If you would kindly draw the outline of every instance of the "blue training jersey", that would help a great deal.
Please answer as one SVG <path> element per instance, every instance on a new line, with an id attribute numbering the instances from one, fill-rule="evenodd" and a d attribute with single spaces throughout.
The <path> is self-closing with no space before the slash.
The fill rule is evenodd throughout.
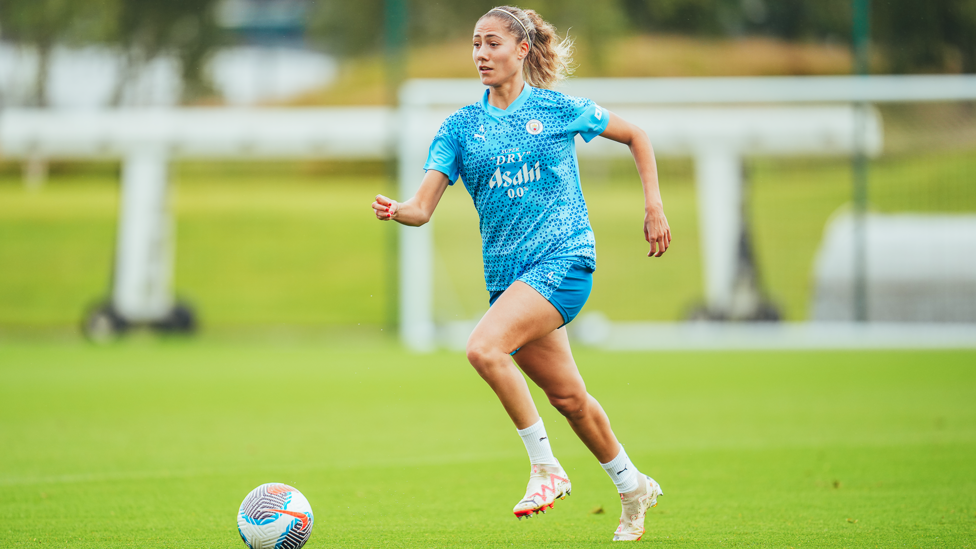
<path id="1" fill-rule="evenodd" d="M 488 89 L 480 102 L 461 108 L 443 122 L 431 145 L 425 169 L 443 172 L 453 185 L 460 176 L 472 198 L 479 215 L 486 286 L 489 291 L 504 290 L 520 277 L 548 298 L 572 263 L 591 269 L 596 267 L 595 242 L 581 188 L 574 138 L 579 133 L 587 143 L 606 130 L 610 113 L 589 99 L 573 97 L 554 91 L 526 86 L 516 100 L 504 111 L 488 104 Z M 546 270 L 539 275 L 527 275 L 534 267 L 547 262 L 561 263 L 563 268 Z M 544 277 L 548 280 L 531 280 L 532 276 Z"/>

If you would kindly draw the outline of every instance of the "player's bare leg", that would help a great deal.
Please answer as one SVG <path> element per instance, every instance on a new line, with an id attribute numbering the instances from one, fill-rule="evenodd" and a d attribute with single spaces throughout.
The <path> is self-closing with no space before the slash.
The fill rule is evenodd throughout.
<path id="1" fill-rule="evenodd" d="M 618 487 L 622 507 L 620 521 L 613 537 L 613 541 L 635 541 L 640 539 L 644 532 L 644 521 L 647 510 L 657 504 L 657 497 L 663 494 L 660 485 L 651 478 L 639 473 L 630 461 L 612 431 L 608 417 L 600 405 L 587 391 L 571 352 L 566 330 L 561 328 L 539 339 L 525 345 L 515 356 L 516 361 L 522 369 L 547 395 L 551 404 L 567 419 L 574 431 L 600 462 Z M 621 472 L 631 477 L 629 482 L 620 476 Z"/>
<path id="2" fill-rule="evenodd" d="M 495 392 L 518 429 L 528 450 L 532 468 L 524 497 L 515 505 L 513 512 L 519 519 L 537 514 L 553 507 L 555 500 L 564 498 L 571 492 L 571 484 L 567 475 L 553 455 L 543 425 L 522 374 L 512 360 L 510 353 L 532 341 L 541 338 L 562 324 L 562 316 L 538 292 L 522 282 L 515 282 L 495 302 L 473 332 L 468 342 L 467 353 L 469 361 Z"/>
<path id="3" fill-rule="evenodd" d="M 467 359 L 494 391 L 518 429 L 524 429 L 539 421 L 539 416 L 523 376 L 512 360 L 511 353 L 517 349 L 550 333 L 562 324 L 562 318 L 558 311 L 534 289 L 520 281 L 516 281 L 496 300 L 471 334 L 467 344 Z"/>
<path id="4" fill-rule="evenodd" d="M 551 404 L 567 419 L 574 431 L 601 463 L 609 462 L 619 453 L 620 445 L 611 428 L 608 417 L 596 399 L 587 393 L 585 385 L 573 358 L 565 328 L 559 328 L 543 337 L 524 345 L 514 358 L 524 373 L 545 392 Z"/>

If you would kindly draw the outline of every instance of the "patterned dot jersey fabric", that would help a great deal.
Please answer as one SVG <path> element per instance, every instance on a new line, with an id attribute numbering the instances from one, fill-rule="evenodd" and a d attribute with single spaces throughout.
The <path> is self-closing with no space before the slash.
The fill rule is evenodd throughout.
<path id="1" fill-rule="evenodd" d="M 488 291 L 503 291 L 516 280 L 522 280 L 548 299 L 574 263 L 591 270 L 596 268 L 595 242 L 580 184 L 574 137 L 578 134 L 588 143 L 607 128 L 609 112 L 588 99 L 574 97 L 550 90 L 533 88 L 526 84 L 518 98 L 505 110 L 488 105 L 488 89 L 480 102 L 461 108 L 443 122 L 431 145 L 425 170 L 436 170 L 446 174 L 453 185 L 460 176 L 479 214 L 486 285 Z"/>

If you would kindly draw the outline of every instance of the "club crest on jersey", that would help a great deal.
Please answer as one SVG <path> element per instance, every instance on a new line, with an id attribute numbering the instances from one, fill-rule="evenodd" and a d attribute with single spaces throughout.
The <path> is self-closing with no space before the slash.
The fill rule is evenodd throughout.
<path id="1" fill-rule="evenodd" d="M 533 119 L 526 123 L 526 128 L 527 132 L 533 135 L 537 135 L 543 131 L 543 124 L 538 120 Z"/>

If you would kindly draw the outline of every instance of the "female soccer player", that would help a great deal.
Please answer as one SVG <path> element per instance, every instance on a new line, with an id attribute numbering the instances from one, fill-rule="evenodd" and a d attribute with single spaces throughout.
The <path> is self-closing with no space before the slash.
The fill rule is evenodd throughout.
<path id="1" fill-rule="evenodd" d="M 555 501 L 569 495 L 572 483 L 552 452 L 548 437 L 525 381 L 511 359 L 545 394 L 603 466 L 619 491 L 623 510 L 613 540 L 638 540 L 644 534 L 644 515 L 662 493 L 659 483 L 639 472 L 615 437 L 602 406 L 588 393 L 573 358 L 564 326 L 575 318 L 589 296 L 595 264 L 595 243 L 581 189 L 574 140 L 578 133 L 587 143 L 598 135 L 628 145 L 636 162 L 645 195 L 644 237 L 651 245 L 647 256 L 660 257 L 668 248 L 671 238 L 659 191 L 654 154 L 646 133 L 589 100 L 567 96 L 548 88 L 567 75 L 571 42 L 558 39 L 554 28 L 533 11 L 506 6 L 491 9 L 476 24 L 473 37 L 473 59 L 486 90 L 481 101 L 458 110 L 442 124 L 431 145 L 422 184 L 415 196 L 401 203 L 379 194 L 372 205 L 376 218 L 418 227 L 429 221 L 444 191 L 460 177 L 472 197 L 480 218 L 485 275 L 490 307 L 471 335 L 467 345 L 467 359 L 497 395 L 518 430 L 528 452 L 532 468 L 526 494 L 513 510 L 520 519 L 552 508 Z"/>

